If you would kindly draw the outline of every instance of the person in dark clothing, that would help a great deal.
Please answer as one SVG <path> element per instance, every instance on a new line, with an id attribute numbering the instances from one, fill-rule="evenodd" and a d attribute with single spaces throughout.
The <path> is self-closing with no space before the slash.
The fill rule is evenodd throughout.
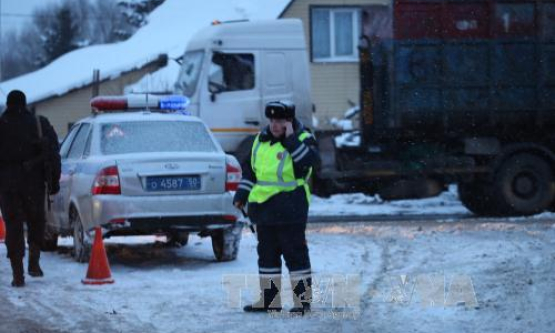
<path id="1" fill-rule="evenodd" d="M 305 233 L 310 197 L 308 182 L 313 168 L 320 160 L 315 139 L 310 130 L 295 118 L 295 106 L 288 101 L 269 102 L 265 108 L 266 117 L 270 119 L 270 124 L 256 136 L 249 159 L 243 166 L 243 176 L 234 198 L 234 205 L 241 209 L 248 204 L 248 211 L 251 221 L 256 225 L 258 238 L 257 250 L 261 293 L 260 300 L 244 307 L 244 311 L 251 312 L 282 311 L 280 295 L 282 255 L 289 271 L 294 295 L 294 305 L 290 312 L 304 313 L 309 311 L 312 298 L 312 288 L 311 267 Z"/>
<path id="2" fill-rule="evenodd" d="M 45 225 L 45 209 L 46 191 L 53 195 L 59 191 L 59 180 L 61 168 L 57 134 L 46 118 L 33 115 L 26 107 L 26 97 L 24 93 L 18 90 L 13 90 L 8 94 L 6 104 L 7 108 L 0 118 L 0 206 L 6 225 L 6 239 L 7 255 L 10 260 L 13 274 L 12 286 L 21 288 L 25 284 L 23 264 L 23 259 L 25 254 L 24 231 L 24 222 L 27 222 L 29 251 L 28 272 L 31 277 L 42 277 L 43 273 L 39 264 L 41 246 L 43 242 Z"/>

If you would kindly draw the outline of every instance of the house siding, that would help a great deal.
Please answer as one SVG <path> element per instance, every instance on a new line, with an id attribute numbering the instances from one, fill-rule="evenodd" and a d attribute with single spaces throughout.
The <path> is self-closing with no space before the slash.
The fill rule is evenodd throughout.
<path id="1" fill-rule="evenodd" d="M 93 87 L 90 85 L 82 88 L 76 89 L 58 97 L 53 97 L 36 103 L 31 106 L 37 114 L 47 117 L 54 127 L 60 139 L 64 137 L 68 131 L 68 125 L 90 115 L 91 113 L 90 103 L 93 93 Z M 101 82 L 99 86 L 99 95 L 122 95 L 125 86 L 136 82 L 146 74 L 159 69 L 159 65 L 154 63 L 140 69 L 127 72 L 114 79 Z"/>
<path id="2" fill-rule="evenodd" d="M 311 74 L 312 95 L 313 101 L 316 107 L 316 114 L 321 128 L 327 128 L 331 127 L 330 120 L 333 118 L 342 118 L 346 110 L 350 108 L 353 104 L 358 105 L 359 96 L 359 76 L 358 72 L 359 68 L 358 62 L 327 63 L 317 62 L 311 62 L 310 66 Z M 354 6 L 387 5 L 391 2 L 387 0 L 347 0 L 343 1 L 337 0 L 294 0 L 281 16 L 282 18 L 297 18 L 302 19 L 309 51 L 311 46 L 310 35 L 310 7 L 317 6 L 326 6 L 341 7 Z"/>

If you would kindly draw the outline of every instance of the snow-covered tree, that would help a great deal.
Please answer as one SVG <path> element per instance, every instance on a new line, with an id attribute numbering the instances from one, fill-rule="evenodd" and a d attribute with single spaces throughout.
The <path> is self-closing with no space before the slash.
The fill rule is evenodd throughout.
<path id="1" fill-rule="evenodd" d="M 137 28 L 142 26 L 147 23 L 147 17 L 149 13 L 165 1 L 163 0 L 118 0 L 118 6 L 122 7 L 122 12 L 127 22 L 132 26 Z"/>
<path id="2" fill-rule="evenodd" d="M 26 26 L 19 32 L 9 32 L 4 35 L 0 56 L 2 67 L 2 81 L 40 68 L 65 53 L 77 48 L 96 44 L 111 43 L 124 40 L 133 35 L 136 30 L 147 23 L 148 14 L 165 1 L 163 0 L 62 0 L 58 2 L 47 2 L 33 13 L 33 24 Z"/>

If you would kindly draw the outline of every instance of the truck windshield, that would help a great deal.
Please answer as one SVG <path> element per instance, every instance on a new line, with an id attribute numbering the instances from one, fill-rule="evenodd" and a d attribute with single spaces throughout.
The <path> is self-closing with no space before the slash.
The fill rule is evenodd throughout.
<path id="1" fill-rule="evenodd" d="M 202 51 L 192 51 L 190 52 L 186 52 L 183 58 L 180 72 L 177 80 L 175 84 L 175 88 L 176 92 L 184 95 L 190 97 L 194 94 L 198 81 L 200 74 L 204 52 Z"/>

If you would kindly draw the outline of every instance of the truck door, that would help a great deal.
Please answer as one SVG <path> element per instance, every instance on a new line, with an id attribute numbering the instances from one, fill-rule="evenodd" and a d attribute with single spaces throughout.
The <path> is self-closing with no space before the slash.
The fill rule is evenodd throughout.
<path id="1" fill-rule="evenodd" d="M 295 64 L 291 63 L 287 67 L 287 55 L 286 51 L 281 51 L 274 50 L 264 52 L 263 72 L 261 82 L 262 80 L 263 102 L 265 106 L 268 102 L 280 100 L 289 100 L 293 102 L 296 102 L 293 95 L 292 81 L 291 77 L 293 76 L 292 69 Z M 310 92 L 305 89 L 304 93 L 309 96 Z M 302 82 L 302 79 L 297 80 Z"/>
<path id="2" fill-rule="evenodd" d="M 226 152 L 234 152 L 237 147 L 243 139 L 259 131 L 261 123 L 261 111 L 262 105 L 259 78 L 258 79 L 259 66 L 256 52 L 213 52 L 210 57 L 207 77 L 200 87 L 200 94 L 201 106 L 198 115 L 206 122 L 217 138 Z"/>

